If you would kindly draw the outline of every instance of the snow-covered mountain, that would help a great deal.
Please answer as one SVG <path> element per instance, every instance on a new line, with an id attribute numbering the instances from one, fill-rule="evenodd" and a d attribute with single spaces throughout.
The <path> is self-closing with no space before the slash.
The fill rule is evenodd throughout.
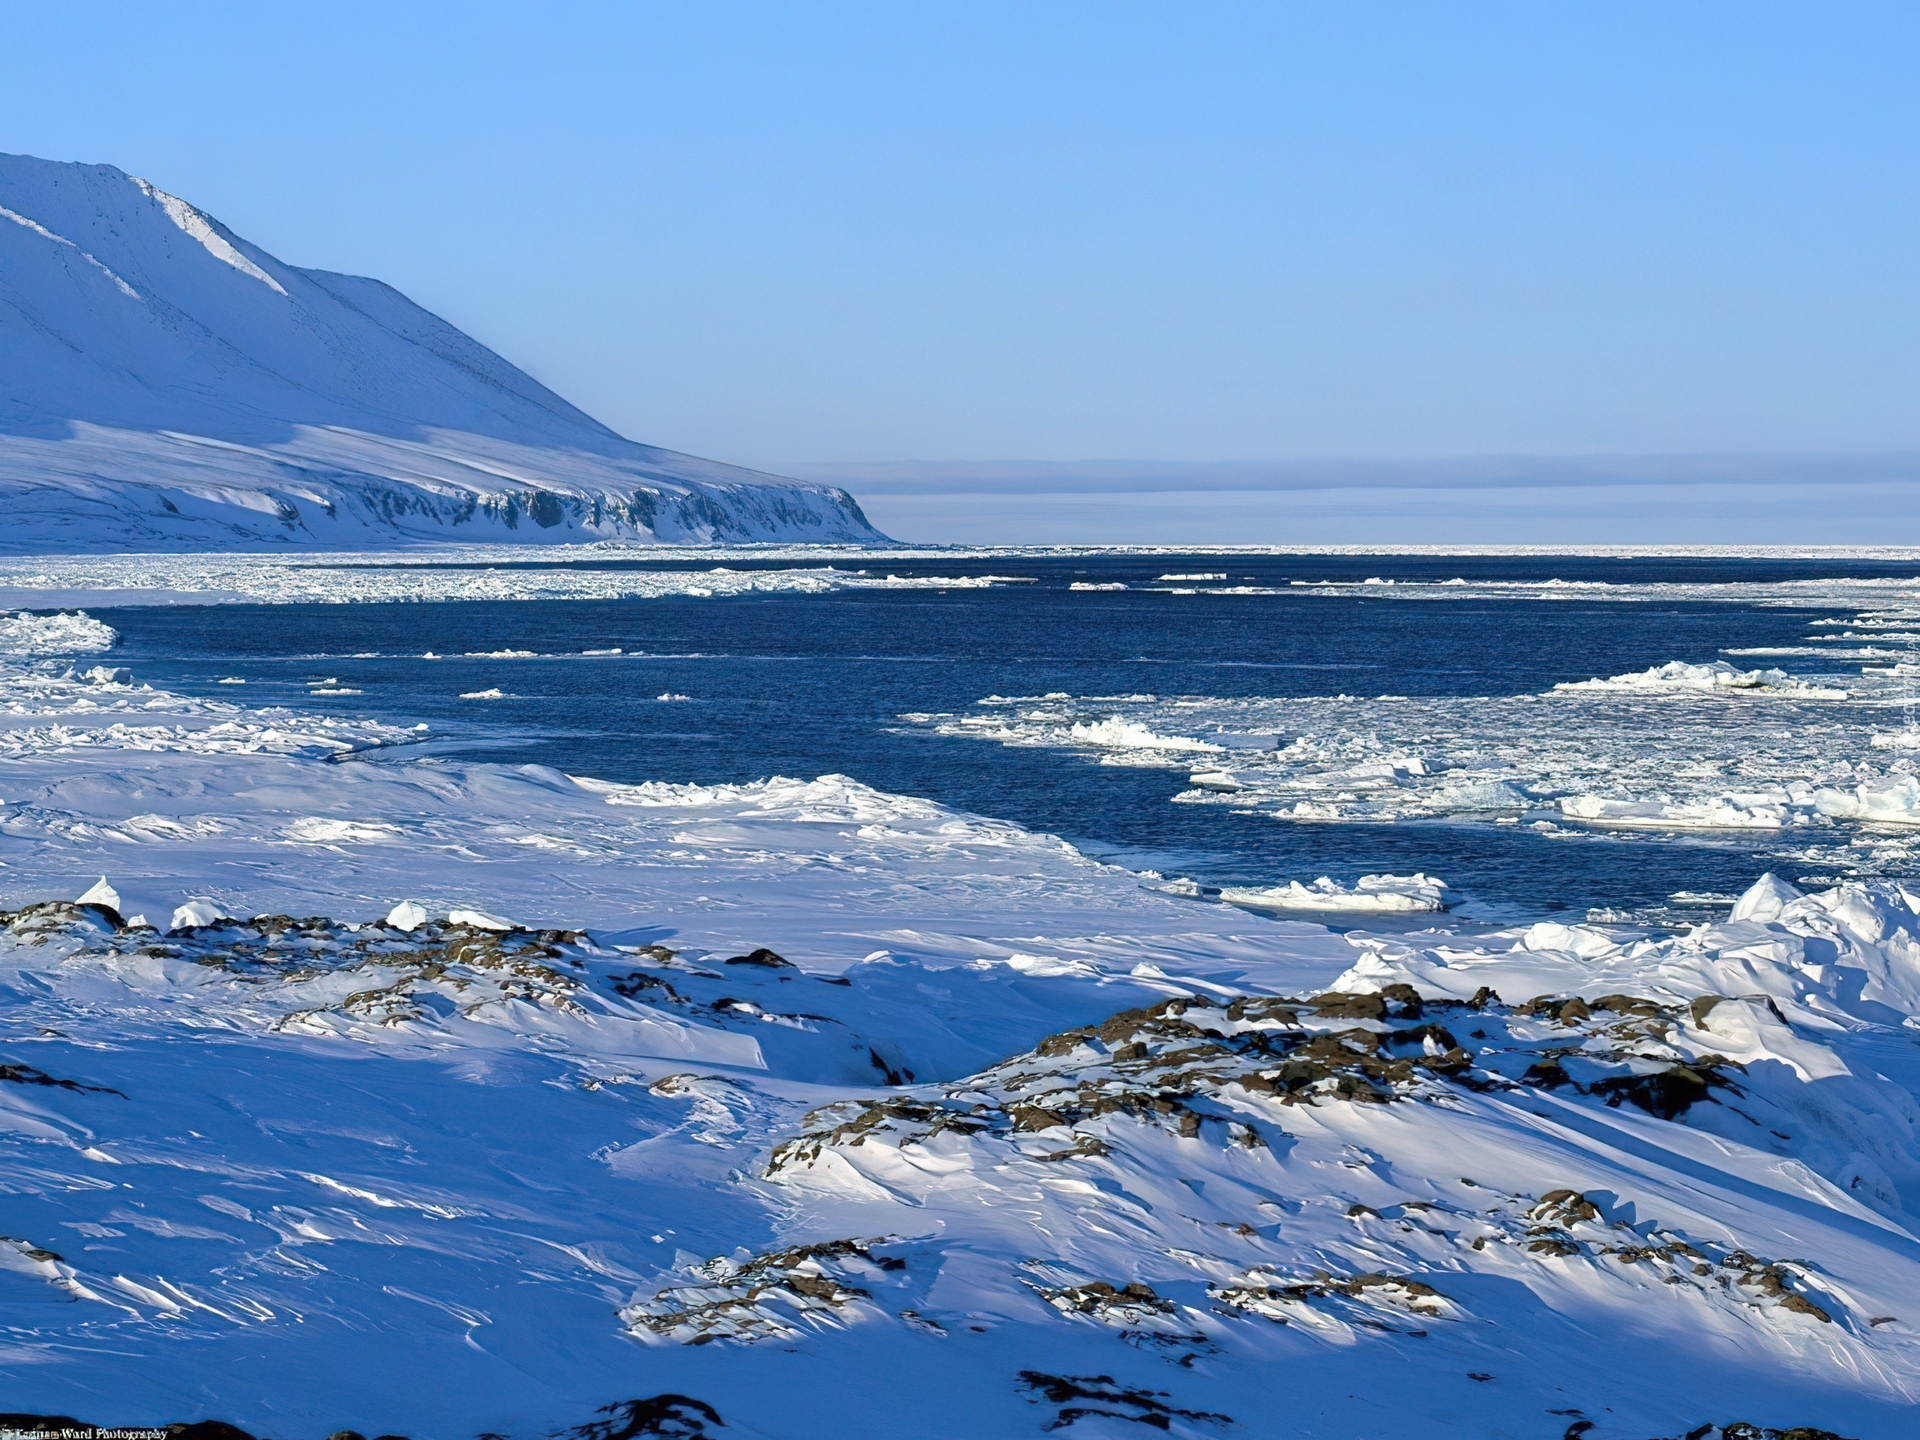
<path id="1" fill-rule="evenodd" d="M 292 267 L 244 240 L 192 205 L 118 169 L 0 154 L 0 501 L 7 513 L 0 548 L 16 551 L 302 547 L 366 548 L 434 540 L 550 542 L 621 538 L 723 542 L 883 540 L 843 489 L 777 477 L 631 442 L 601 425 L 477 342 L 377 280 Z"/>

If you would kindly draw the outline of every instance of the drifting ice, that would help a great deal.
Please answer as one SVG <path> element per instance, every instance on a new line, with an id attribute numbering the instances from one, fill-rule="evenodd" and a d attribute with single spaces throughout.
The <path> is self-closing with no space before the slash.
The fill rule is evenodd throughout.
<path id="1" fill-rule="evenodd" d="M 1324 876 L 1308 887 L 1297 882 L 1266 889 L 1235 887 L 1222 888 L 1220 895 L 1223 901 L 1248 909 L 1367 913 L 1402 913 L 1439 912 L 1448 909 L 1445 881 L 1419 873 L 1412 876 L 1372 875 L 1362 876 L 1352 888 L 1345 887 Z"/>

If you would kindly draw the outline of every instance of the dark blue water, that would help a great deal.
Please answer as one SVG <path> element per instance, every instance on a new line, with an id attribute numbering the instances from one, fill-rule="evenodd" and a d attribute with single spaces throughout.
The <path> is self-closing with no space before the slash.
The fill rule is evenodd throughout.
<path id="1" fill-rule="evenodd" d="M 1650 837 L 1572 846 L 1514 826 L 1438 821 L 1380 825 L 1302 825 L 1168 801 L 1184 784 L 1180 771 L 1101 766 L 1090 758 L 935 735 L 901 725 L 902 712 L 964 711 L 985 695 L 1152 693 L 1238 697 L 1334 695 L 1499 696 L 1681 660 L 1708 662 L 1724 647 L 1800 644 L 1815 610 L 1721 602 L 1441 601 L 1069 592 L 1074 580 L 1145 584 L 1170 571 L 1227 571 L 1232 583 L 1449 577 L 1654 583 L 1920 574 L 1920 565 L 1713 560 L 1158 556 L 1140 558 L 877 560 L 891 574 L 1036 576 L 1036 583 L 983 590 L 869 591 L 715 599 L 147 608 L 97 612 L 124 636 L 114 659 L 170 690 L 430 724 L 437 744 L 457 746 L 464 758 L 540 764 L 610 779 L 726 782 L 840 771 L 871 785 L 1057 833 L 1100 856 L 1228 884 L 1427 870 L 1484 903 L 1521 914 L 1656 906 L 1674 891 L 1738 891 L 1770 865 L 1764 839 Z M 465 651 L 614 649 L 618 658 L 459 659 Z M 309 681 L 328 676 L 363 695 L 310 698 Z M 513 696 L 480 707 L 457 696 L 493 686 Z M 599 568 L 697 568 L 660 562 L 592 561 Z M 223 674 L 247 678 L 246 690 L 216 685 Z M 691 703 L 660 704 L 663 691 L 691 696 Z"/>

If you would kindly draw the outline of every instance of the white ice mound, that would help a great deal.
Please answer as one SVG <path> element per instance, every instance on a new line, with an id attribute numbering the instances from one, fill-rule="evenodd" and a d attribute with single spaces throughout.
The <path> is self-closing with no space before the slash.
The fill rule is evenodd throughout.
<path id="1" fill-rule="evenodd" d="M 481 911 L 469 909 L 453 909 L 448 914 L 448 923 L 502 933 L 510 932 L 517 928 L 512 922 Z"/>
<path id="2" fill-rule="evenodd" d="M 77 898 L 75 904 L 94 904 L 103 905 L 118 911 L 121 905 L 121 897 L 116 890 L 103 875 L 96 883 Z"/>
<path id="3" fill-rule="evenodd" d="M 387 927 L 409 933 L 428 921 L 429 915 L 426 909 L 413 901 L 402 901 L 393 906 L 384 919 L 384 923 Z"/>
<path id="4" fill-rule="evenodd" d="M 0 613 L 0 655 L 31 656 L 97 653 L 110 649 L 118 636 L 112 628 L 81 611 L 48 615 L 24 613 Z"/>
<path id="5" fill-rule="evenodd" d="M 1838 819 L 1897 824 L 1920 824 L 1920 779 L 1909 773 L 1864 781 L 1851 790 L 1821 789 L 1814 792 L 1813 802 L 1822 814 Z"/>
<path id="6" fill-rule="evenodd" d="M 1225 793 L 1238 792 L 1242 787 L 1241 782 L 1231 773 L 1223 770 L 1196 770 L 1189 775 L 1189 784 L 1200 789 Z"/>
<path id="7" fill-rule="evenodd" d="M 1742 671 L 1722 660 L 1698 665 L 1675 661 L 1640 672 L 1555 684 L 1553 693 L 1613 692 L 1681 695 L 1686 694 L 1740 692 L 1771 694 L 1800 699 L 1847 699 L 1847 691 L 1813 686 L 1778 669 Z"/>
<path id="8" fill-rule="evenodd" d="M 1116 716 L 1093 722 L 1081 722 L 1073 725 L 1070 732 L 1071 739 L 1080 744 L 1116 749 L 1203 752 L 1216 752 L 1223 747 L 1212 743 L 1185 737 L 1160 735 L 1142 724 Z"/>
<path id="9" fill-rule="evenodd" d="M 1243 908 L 1266 911 L 1300 911 L 1366 913 L 1430 913 L 1448 909 L 1447 886 L 1443 880 L 1418 873 L 1412 876 L 1364 875 L 1351 887 L 1345 887 L 1324 876 L 1307 886 L 1297 882 L 1273 888 L 1226 887 L 1220 893 L 1220 899 Z"/>
<path id="10" fill-rule="evenodd" d="M 1686 1002 L 1700 996 L 1767 996 L 1794 1022 L 1829 1029 L 1920 1021 L 1920 890 L 1892 882 L 1852 883 L 1807 895 L 1769 873 L 1740 897 L 1727 921 L 1699 926 L 1680 935 L 1654 936 L 1596 925 L 1546 923 L 1431 949 L 1370 939 L 1357 941 L 1370 953 L 1333 983 L 1336 990 L 1373 990 L 1394 982 L 1412 983 L 1424 993 L 1469 997 L 1485 985 L 1512 1002 L 1542 995 L 1629 993 Z"/>
<path id="11" fill-rule="evenodd" d="M 1788 905 L 1804 898 L 1804 892 L 1769 871 L 1751 886 L 1735 903 L 1728 919 L 1734 921 L 1751 921 L 1765 923 L 1777 920 Z"/>
<path id="12" fill-rule="evenodd" d="M 1920 1209 L 1920 1112 L 1907 1081 L 1911 1043 L 1897 1037 L 1920 1026 L 1920 891 L 1889 883 L 1849 884 L 1809 895 L 1767 874 L 1742 896 L 1727 921 L 1665 936 L 1595 925 L 1544 924 L 1466 940 L 1457 936 L 1435 944 L 1399 943 L 1376 936 L 1350 937 L 1366 954 L 1331 985 L 1335 991 L 1375 992 L 1410 984 L 1422 995 L 1479 1003 L 1490 996 L 1565 1024 L 1560 997 L 1579 997 L 1592 1012 L 1631 1017 L 1646 1003 L 1668 1010 L 1657 1030 L 1707 1067 L 1732 1064 L 1729 1103 L 1689 1110 L 1686 1124 L 1715 1132 L 1739 1150 L 1771 1151 L 1784 1164 L 1801 1163 L 1829 1184 L 1809 1192 L 1829 1206 L 1861 1204 L 1901 1219 Z M 1568 1074 L 1592 1080 L 1605 1076 L 1573 1047 L 1562 1053 Z"/>
<path id="13" fill-rule="evenodd" d="M 204 898 L 193 898 L 174 909 L 169 926 L 170 930 L 181 930 L 211 926 L 223 920 L 233 918 L 218 902 Z"/>
<path id="14" fill-rule="evenodd" d="M 1619 800 L 1590 795 L 1565 796 L 1559 803 L 1563 817 L 1596 825 L 1676 830 L 1697 829 L 1779 829 L 1806 822 L 1811 817 L 1804 805 L 1796 806 L 1784 792 L 1779 794 L 1727 795 L 1692 801 L 1648 800 Z"/>
<path id="15" fill-rule="evenodd" d="M 1512 782 L 1488 780 L 1448 784 L 1437 793 L 1434 804 L 1452 812 L 1492 811 L 1529 808 L 1536 801 Z"/>

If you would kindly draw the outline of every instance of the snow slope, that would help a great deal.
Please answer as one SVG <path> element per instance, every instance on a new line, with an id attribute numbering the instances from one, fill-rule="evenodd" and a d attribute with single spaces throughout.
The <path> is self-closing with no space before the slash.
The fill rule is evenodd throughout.
<path id="1" fill-rule="evenodd" d="M 1369 1437 L 1763 1440 L 1908 1436 L 1919 1391 L 1920 894 L 1883 882 L 1807 894 L 1763 878 L 1722 922 L 1677 934 L 1603 924 L 1348 935 L 1175 894 L 1043 835 L 832 776 L 741 785 L 609 784 L 542 768 L 404 760 L 411 730 L 167 694 L 111 662 L 111 629 L 75 615 L 10 618 L 0 640 L 0 1392 L 11 1409 L 114 1424 L 220 1419 L 278 1440 L 332 1435 L 821 1438 Z"/>
<path id="2" fill-rule="evenodd" d="M 593 420 L 478 343 L 377 280 L 287 266 L 184 201 L 114 168 L 0 155 L 0 499 L 9 515 L 0 547 L 17 551 L 307 547 L 364 548 L 431 540 L 546 542 L 603 538 L 717 541 L 880 541 L 844 490 L 787 480 L 627 441 Z"/>

